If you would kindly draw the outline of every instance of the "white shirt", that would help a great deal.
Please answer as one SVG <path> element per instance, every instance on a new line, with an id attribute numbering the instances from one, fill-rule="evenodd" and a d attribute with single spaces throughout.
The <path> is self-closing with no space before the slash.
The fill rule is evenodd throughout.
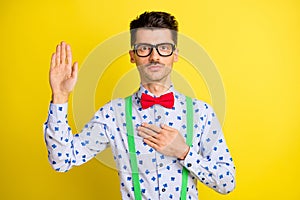
<path id="1" fill-rule="evenodd" d="M 187 189 L 187 199 L 198 199 L 198 195 L 196 183 L 197 180 L 218 192 L 225 194 L 231 192 L 235 186 L 235 168 L 224 138 L 219 122 L 212 108 L 206 103 L 199 100 L 193 99 L 194 123 L 194 134 L 192 147 L 184 160 L 180 160 L 174 157 L 164 155 L 156 151 L 145 143 L 141 137 L 137 135 L 137 129 L 134 130 L 137 160 L 139 173 L 141 192 L 144 199 L 160 199 L 164 200 L 169 199 L 179 199 L 181 190 L 182 168 L 185 167 L 190 171 L 189 175 Z M 105 105 L 97 111 L 89 123 L 88 122 L 80 133 L 73 135 L 67 121 L 67 104 L 50 104 L 48 119 L 44 126 L 49 162 L 55 170 L 62 172 L 66 172 L 73 166 L 77 166 L 86 162 L 108 147 L 111 147 L 119 174 L 122 199 L 134 199 L 133 187 L 132 180 L 126 129 L 125 106 L 124 99 L 115 99 Z M 159 125 L 163 123 L 176 129 L 186 138 L 186 109 L 185 96 L 179 93 L 172 87 L 165 93 L 173 92 L 175 99 L 174 105 L 172 109 L 165 108 L 159 105 L 155 105 L 147 109 L 142 109 L 140 103 L 140 98 L 143 92 L 154 97 L 154 95 L 141 86 L 138 92 L 132 95 L 132 104 L 133 126 L 137 128 L 143 122 Z"/>

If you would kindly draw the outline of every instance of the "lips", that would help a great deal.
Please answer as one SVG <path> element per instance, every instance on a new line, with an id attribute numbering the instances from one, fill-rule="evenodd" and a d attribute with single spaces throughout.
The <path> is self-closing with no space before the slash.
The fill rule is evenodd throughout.
<path id="1" fill-rule="evenodd" d="M 147 67 L 149 70 L 154 71 L 158 70 L 164 66 L 161 65 L 151 65 Z"/>
<path id="2" fill-rule="evenodd" d="M 164 65 L 164 64 L 156 62 L 150 62 L 152 63 L 145 64 L 144 67 L 152 67 L 156 66 L 163 67 Z"/>

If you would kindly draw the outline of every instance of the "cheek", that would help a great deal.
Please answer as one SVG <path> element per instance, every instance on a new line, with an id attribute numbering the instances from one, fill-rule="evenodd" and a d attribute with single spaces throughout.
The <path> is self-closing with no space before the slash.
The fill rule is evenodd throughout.
<path id="1" fill-rule="evenodd" d="M 147 58 L 135 57 L 135 62 L 137 66 L 144 65 L 149 63 L 149 60 Z"/>
<path id="2" fill-rule="evenodd" d="M 173 63 L 177 61 L 177 60 L 174 56 L 173 58 L 169 58 L 165 60 L 162 61 L 162 63 L 166 64 L 168 66 L 173 66 Z"/>

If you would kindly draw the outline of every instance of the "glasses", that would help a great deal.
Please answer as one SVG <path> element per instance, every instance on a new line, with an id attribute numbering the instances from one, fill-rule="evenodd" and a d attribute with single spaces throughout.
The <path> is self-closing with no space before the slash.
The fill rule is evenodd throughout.
<path id="1" fill-rule="evenodd" d="M 133 51 L 140 57 L 146 57 L 150 55 L 152 52 L 154 47 L 156 49 L 159 55 L 163 57 L 167 57 L 172 55 L 175 49 L 175 45 L 171 43 L 162 43 L 154 45 L 145 43 L 141 43 L 137 44 L 134 44 L 133 47 Z"/>

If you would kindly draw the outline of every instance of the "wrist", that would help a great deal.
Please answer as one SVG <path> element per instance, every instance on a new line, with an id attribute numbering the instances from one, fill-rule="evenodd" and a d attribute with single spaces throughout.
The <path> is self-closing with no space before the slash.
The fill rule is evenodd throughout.
<path id="1" fill-rule="evenodd" d="M 187 145 L 184 151 L 183 150 L 183 154 L 182 152 L 178 157 L 178 159 L 183 160 L 185 159 L 190 149 L 191 148 Z"/>
<path id="2" fill-rule="evenodd" d="M 52 94 L 52 103 L 55 104 L 63 104 L 67 102 L 68 102 L 69 95 L 57 94 Z"/>

